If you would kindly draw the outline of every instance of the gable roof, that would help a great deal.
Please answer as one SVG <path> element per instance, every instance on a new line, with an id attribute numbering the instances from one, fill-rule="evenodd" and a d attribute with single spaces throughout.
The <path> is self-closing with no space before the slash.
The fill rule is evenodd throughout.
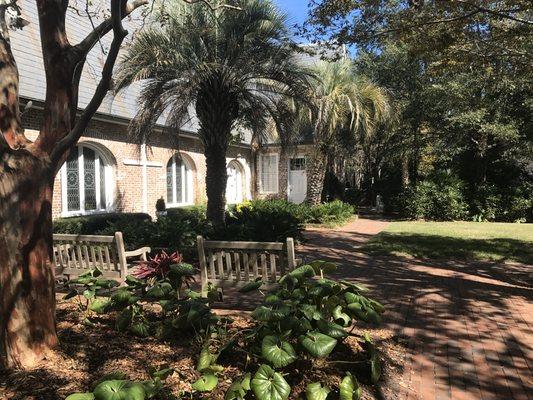
<path id="1" fill-rule="evenodd" d="M 18 4 L 21 8 L 23 18 L 30 22 L 24 29 L 11 32 L 11 44 L 20 75 L 20 85 L 19 94 L 21 98 L 43 102 L 46 94 L 46 81 L 41 46 L 39 22 L 36 2 L 32 0 L 18 0 Z M 100 79 L 106 56 L 105 52 L 109 47 L 113 37 L 111 32 L 101 38 L 101 42 L 96 45 L 89 53 L 81 75 L 79 90 L 79 100 L 78 107 L 83 110 L 91 99 Z M 116 95 L 108 93 L 97 112 L 106 116 L 124 118 L 130 120 L 135 116 L 137 109 L 137 99 L 139 92 L 139 85 L 134 85 Z M 66 24 L 67 35 L 71 44 L 79 43 L 93 28 L 90 19 L 85 15 L 84 6 L 77 11 L 72 8 L 67 9 Z M 125 18 L 124 23 L 125 28 L 130 32 L 127 39 L 131 40 L 132 34 L 140 22 L 135 20 L 135 11 L 132 17 Z M 198 125 L 196 118 L 192 118 L 181 129 L 186 132 L 197 133 Z M 105 1 L 97 0 L 95 9 L 104 10 L 107 5 Z M 92 18 L 95 25 L 102 21 L 103 16 L 96 15 Z M 158 121 L 158 125 L 165 125 L 164 117 Z M 74 0 L 74 4 L 81 2 Z"/>

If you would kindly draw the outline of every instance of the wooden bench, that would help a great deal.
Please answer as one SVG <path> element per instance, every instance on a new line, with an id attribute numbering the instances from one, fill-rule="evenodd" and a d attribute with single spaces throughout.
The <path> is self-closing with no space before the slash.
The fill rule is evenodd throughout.
<path id="1" fill-rule="evenodd" d="M 99 268 L 105 278 L 116 279 L 123 282 L 128 273 L 128 268 L 132 265 L 128 264 L 127 259 L 131 257 L 138 257 L 142 260 L 147 260 L 147 255 L 152 250 L 148 247 L 144 247 L 133 251 L 125 251 L 123 236 L 121 232 L 116 232 L 114 236 L 79 235 L 59 234 L 53 234 L 53 261 L 56 267 L 56 276 L 62 275 L 70 277 L 78 276 L 88 270 Z"/>
<path id="2" fill-rule="evenodd" d="M 209 282 L 220 288 L 227 286 L 239 286 L 260 278 L 266 283 L 274 283 L 287 272 L 293 270 L 299 263 L 295 256 L 294 242 L 293 238 L 287 238 L 286 243 L 270 242 L 209 241 L 205 240 L 201 235 L 197 239 L 200 265 L 202 294 L 206 295 Z"/>

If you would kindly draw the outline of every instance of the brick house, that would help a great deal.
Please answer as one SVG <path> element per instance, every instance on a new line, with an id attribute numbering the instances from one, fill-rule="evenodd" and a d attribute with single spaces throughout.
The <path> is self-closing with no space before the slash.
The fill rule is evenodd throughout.
<path id="1" fill-rule="evenodd" d="M 53 218 L 111 212 L 143 212 L 154 215 L 156 201 L 162 197 L 169 208 L 206 203 L 205 176 L 206 168 L 202 145 L 197 135 L 197 125 L 193 119 L 178 132 L 168 133 L 163 120 L 143 143 L 133 143 L 128 134 L 128 124 L 135 113 L 138 88 L 132 88 L 116 96 L 109 94 L 80 140 L 76 150 L 72 153 L 55 179 L 53 206 Z M 305 171 L 305 158 L 307 146 L 303 145 L 287 152 L 282 152 L 279 146 L 268 145 L 255 152 L 251 150 L 250 135 L 243 134 L 231 146 L 227 155 L 228 176 L 227 201 L 231 204 L 254 198 L 280 197 L 299 202 L 304 201 L 306 188 Z M 12 48 L 19 68 L 21 106 L 25 108 L 21 119 L 28 138 L 34 141 L 39 131 L 46 86 L 41 49 L 36 3 L 28 0 L 19 0 L 23 18 L 31 23 L 23 29 L 12 33 Z M 96 87 L 105 58 L 103 51 L 112 38 L 108 35 L 89 53 L 81 78 L 79 104 L 81 108 L 88 104 Z M 82 40 L 92 29 L 90 20 L 71 10 L 67 13 L 67 32 L 72 43 Z M 124 23 L 131 27 L 136 22 L 132 19 Z"/>

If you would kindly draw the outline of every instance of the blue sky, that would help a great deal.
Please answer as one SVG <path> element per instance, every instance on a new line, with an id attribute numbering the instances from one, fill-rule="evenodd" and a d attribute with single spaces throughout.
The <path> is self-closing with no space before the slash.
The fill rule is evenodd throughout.
<path id="1" fill-rule="evenodd" d="M 307 0 L 274 0 L 282 10 L 284 10 L 289 16 L 289 23 L 292 25 L 304 22 L 307 16 L 308 5 L 309 1 Z"/>

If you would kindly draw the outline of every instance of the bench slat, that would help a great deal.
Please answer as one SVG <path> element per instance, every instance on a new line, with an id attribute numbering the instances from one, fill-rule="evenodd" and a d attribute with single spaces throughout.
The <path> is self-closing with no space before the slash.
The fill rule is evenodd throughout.
<path id="1" fill-rule="evenodd" d="M 82 235 L 62 234 L 53 234 L 53 241 L 62 241 L 81 242 L 104 243 L 114 243 L 114 237 L 112 236 L 87 235 Z"/>
<path id="2" fill-rule="evenodd" d="M 285 246 L 283 243 L 269 242 L 243 242 L 221 241 L 204 241 L 204 248 L 207 249 L 234 250 L 273 250 L 282 251 Z"/>

